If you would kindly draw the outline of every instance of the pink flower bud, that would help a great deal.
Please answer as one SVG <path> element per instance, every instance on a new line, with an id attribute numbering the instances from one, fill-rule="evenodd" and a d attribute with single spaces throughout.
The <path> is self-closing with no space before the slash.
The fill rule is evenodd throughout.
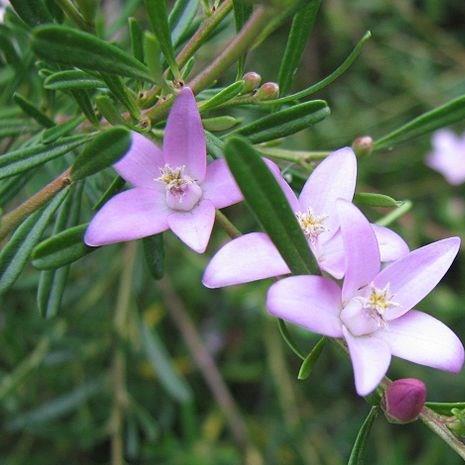
<path id="1" fill-rule="evenodd" d="M 241 78 L 245 81 L 244 92 L 244 93 L 248 93 L 253 91 L 254 90 L 260 85 L 261 81 L 261 77 L 258 73 L 254 72 L 248 72 Z"/>
<path id="2" fill-rule="evenodd" d="M 373 149 L 373 139 L 369 136 L 362 136 L 355 139 L 352 144 L 352 148 L 357 157 L 360 157 L 370 155 Z"/>
<path id="3" fill-rule="evenodd" d="M 273 82 L 268 82 L 266 83 L 265 83 L 260 87 L 255 95 L 256 99 L 261 101 L 265 100 L 269 100 L 277 98 L 279 94 L 279 85 Z"/>
<path id="4" fill-rule="evenodd" d="M 426 385 L 420 380 L 411 378 L 397 380 L 391 383 L 386 389 L 384 395 L 384 408 L 387 419 L 394 423 L 408 423 L 416 420 L 424 405 L 426 398 Z"/>

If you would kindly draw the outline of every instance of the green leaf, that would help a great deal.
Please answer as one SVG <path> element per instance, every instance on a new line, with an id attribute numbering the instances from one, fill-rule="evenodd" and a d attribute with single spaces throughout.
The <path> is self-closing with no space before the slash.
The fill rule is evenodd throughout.
<path id="1" fill-rule="evenodd" d="M 253 9 L 251 4 L 246 0 L 233 0 L 233 4 L 235 21 L 236 32 L 239 32 L 249 18 L 251 14 Z M 243 54 L 238 61 L 237 77 L 239 78 L 243 75 L 245 66 L 246 54 Z"/>
<path id="2" fill-rule="evenodd" d="M 362 206 L 376 207 L 393 208 L 399 207 L 403 205 L 405 201 L 398 201 L 391 197 L 386 195 L 375 193 L 357 193 L 354 198 L 354 202 Z"/>
<path id="3" fill-rule="evenodd" d="M 30 123 L 30 122 L 24 119 L 12 119 L 8 120 L 0 121 L 0 138 L 11 137 L 15 137 L 27 134 L 30 134 L 39 130 L 39 127 Z"/>
<path id="4" fill-rule="evenodd" d="M 206 129 L 205 133 L 207 149 L 209 155 L 216 159 L 223 157 L 224 147 L 224 142 L 215 135 L 210 132 Z"/>
<path id="5" fill-rule="evenodd" d="M 374 144 L 374 150 L 378 150 L 394 146 L 399 143 L 431 132 L 437 129 L 447 126 L 465 119 L 465 94 L 433 110 L 423 114 L 378 140 Z"/>
<path id="6" fill-rule="evenodd" d="M 128 150 L 131 144 L 131 134 L 125 127 L 113 127 L 99 134 L 95 139 L 88 143 L 82 152 L 77 158 L 71 169 L 71 179 L 74 181 L 80 180 L 92 175 L 112 165 L 124 155 Z"/>
<path id="7" fill-rule="evenodd" d="M 317 362 L 321 354 L 323 349 L 326 345 L 328 341 L 327 337 L 321 337 L 312 349 L 303 362 L 300 368 L 298 375 L 298 380 L 303 380 L 307 379 L 310 375 L 316 362 Z"/>
<path id="8" fill-rule="evenodd" d="M 228 130 L 237 125 L 241 122 L 241 120 L 231 116 L 221 116 L 209 118 L 203 118 L 202 122 L 204 129 L 210 131 L 215 132 L 219 132 Z"/>
<path id="9" fill-rule="evenodd" d="M 288 96 L 273 100 L 259 102 L 264 105 L 290 103 L 316 93 L 326 87 L 347 71 L 347 70 L 359 56 L 364 45 L 371 36 L 371 32 L 369 31 L 365 33 L 365 34 L 342 64 L 327 77 L 303 90 Z"/>
<path id="10" fill-rule="evenodd" d="M 331 113 L 325 101 L 319 100 L 315 100 L 296 105 L 292 107 L 284 109 L 266 116 L 260 119 L 233 131 L 231 134 L 239 134 L 247 137 L 253 143 L 259 143 L 284 137 L 295 133 L 312 125 L 317 123 L 325 118 Z"/>
<path id="11" fill-rule="evenodd" d="M 76 226 L 72 227 L 60 232 L 53 236 L 43 241 L 35 247 L 32 253 L 32 263 L 35 268 L 42 270 L 51 270 L 60 268 L 73 262 L 98 249 L 95 247 L 88 247 L 83 240 L 84 234 L 89 224 L 87 223 Z"/>
<path id="12" fill-rule="evenodd" d="M 124 85 L 120 77 L 105 73 L 101 73 L 102 78 L 108 87 L 113 96 L 123 104 L 129 111 L 132 117 L 136 119 L 140 116 L 140 110 L 136 102 L 135 98 L 132 94 L 130 88 Z"/>
<path id="13" fill-rule="evenodd" d="M 88 94 L 87 90 L 83 89 L 79 90 L 80 89 L 70 89 L 70 93 L 83 113 L 92 124 L 97 125 L 100 123 L 94 112 L 94 110 Z"/>
<path id="14" fill-rule="evenodd" d="M 48 129 L 43 132 L 41 139 L 44 144 L 49 144 L 66 135 L 73 131 L 76 128 L 86 119 L 82 116 L 78 116 L 73 118 L 62 124 L 57 125 Z"/>
<path id="15" fill-rule="evenodd" d="M 162 59 L 160 51 L 159 43 L 156 36 L 147 31 L 144 33 L 143 40 L 144 54 L 147 65 L 151 75 L 153 77 L 154 81 L 160 84 L 164 84 L 165 80 L 163 74 Z"/>
<path id="16" fill-rule="evenodd" d="M 82 89 L 89 89 L 106 88 L 105 83 L 101 80 L 83 71 L 77 70 L 67 70 L 54 73 L 47 77 L 44 82 L 44 88 L 51 90 L 59 90 Z"/>
<path id="17" fill-rule="evenodd" d="M 301 62 L 302 57 L 309 35 L 313 29 L 316 17 L 322 0 L 308 0 L 304 6 L 294 15 L 291 28 L 283 57 L 281 61 L 278 77 L 279 90 L 282 95 L 285 95 L 290 88 L 296 72 Z"/>
<path id="18" fill-rule="evenodd" d="M 294 353 L 296 355 L 303 361 L 304 361 L 306 357 L 303 354 L 298 348 L 294 341 L 293 340 L 287 328 L 285 321 L 279 318 L 278 317 L 277 323 L 278 321 L 278 327 L 281 335 L 283 339 L 288 346 Z"/>
<path id="19" fill-rule="evenodd" d="M 118 175 L 114 177 L 114 178 L 110 185 L 98 200 L 92 207 L 93 210 L 98 210 L 105 203 L 115 194 L 123 188 L 126 182 L 123 178 Z"/>
<path id="20" fill-rule="evenodd" d="M 217 107 L 227 102 L 241 93 L 244 88 L 245 82 L 246 81 L 240 80 L 235 82 L 223 89 L 215 95 L 208 100 L 201 103 L 199 107 L 200 112 L 207 111 Z"/>
<path id="21" fill-rule="evenodd" d="M 145 4 L 149 19 L 156 37 L 160 45 L 160 48 L 167 61 L 171 71 L 176 79 L 180 79 L 180 75 L 178 66 L 176 62 L 174 49 L 171 40 L 170 29 L 169 29 L 167 9 L 166 0 L 145 0 Z"/>
<path id="22" fill-rule="evenodd" d="M 165 252 L 164 247 L 163 234 L 161 233 L 151 236 L 147 237 L 143 239 L 143 245 L 144 253 L 147 265 L 151 275 L 154 279 L 158 280 L 163 278 L 164 272 L 164 266 Z"/>
<path id="23" fill-rule="evenodd" d="M 246 140 L 239 137 L 232 137 L 225 144 L 225 157 L 229 167 L 249 206 L 294 274 L 311 274 L 318 269 L 308 246 L 307 241 L 289 204 L 282 190 L 274 176 L 258 153 Z"/>
<path id="24" fill-rule="evenodd" d="M 177 0 L 174 5 L 169 15 L 169 24 L 171 31 L 172 43 L 176 46 L 180 45 L 180 44 L 191 27 L 195 18 L 198 9 L 199 1 L 197 0 Z"/>
<path id="25" fill-rule="evenodd" d="M 24 22 L 30 26 L 36 26 L 40 24 L 52 22 L 53 19 L 45 5 L 43 0 L 10 0 L 10 4 L 11 4 L 18 15 Z"/>
<path id="26" fill-rule="evenodd" d="M 183 379 L 179 377 L 173 369 L 169 354 L 164 346 L 156 334 L 144 323 L 140 323 L 140 330 L 142 343 L 148 359 L 161 383 L 169 395 L 179 402 L 184 403 L 190 401 L 192 396 L 190 389 Z"/>
<path id="27" fill-rule="evenodd" d="M 426 402 L 425 405 L 432 410 L 441 415 L 453 416 L 452 409 L 458 409 L 462 410 L 465 409 L 465 402 Z"/>
<path id="28" fill-rule="evenodd" d="M 151 81 L 147 68 L 139 61 L 116 46 L 108 43 L 88 33 L 64 26 L 52 25 L 48 26 L 40 26 L 34 30 L 32 40 L 32 48 L 38 56 L 46 60 L 60 64 L 79 67 L 86 70 L 97 71 Z"/>
<path id="29" fill-rule="evenodd" d="M 132 53 L 136 59 L 143 63 L 144 63 L 143 35 L 142 29 L 139 23 L 136 18 L 130 17 L 128 20 L 128 24 L 131 47 Z"/>
<path id="30" fill-rule="evenodd" d="M 15 92 L 14 99 L 17 104 L 24 112 L 26 114 L 30 116 L 37 122 L 42 126 L 49 128 L 55 125 L 54 121 L 52 120 L 38 109 L 29 101 L 19 94 Z"/>
<path id="31" fill-rule="evenodd" d="M 0 295 L 7 291 L 16 280 L 26 265 L 28 261 L 33 248 L 39 241 L 44 231 L 55 212 L 67 195 L 70 189 L 65 189 L 56 195 L 55 197 L 47 206 L 28 217 L 17 229 L 0 253 Z"/>
<path id="32" fill-rule="evenodd" d="M 0 157 L 0 180 L 18 174 L 45 163 L 53 159 L 66 154 L 78 147 L 88 140 L 88 135 L 75 135 L 64 138 L 57 142 L 50 144 L 38 144 L 31 147 L 22 148 L 8 153 Z"/>
<path id="33" fill-rule="evenodd" d="M 378 411 L 378 407 L 374 405 L 371 409 L 368 415 L 364 421 L 358 433 L 349 458 L 348 465 L 362 465 L 363 461 L 363 455 L 366 444 L 366 442 L 375 418 L 376 418 Z"/>
<path id="34" fill-rule="evenodd" d="M 410 200 L 406 200 L 400 206 L 377 221 L 376 224 L 383 226 L 388 226 L 392 223 L 398 219 L 410 210 L 412 206 L 412 202 Z"/>
<path id="35" fill-rule="evenodd" d="M 115 105 L 113 101 L 109 96 L 105 95 L 100 95 L 95 98 L 97 108 L 100 113 L 107 121 L 113 125 L 121 125 L 125 123 L 122 117 L 120 112 Z"/>
<path id="36" fill-rule="evenodd" d="M 58 269 L 42 271 L 40 275 L 37 296 L 37 302 L 40 315 L 45 318 L 51 318 L 57 315 L 60 308 L 69 272 L 69 266 L 65 266 Z M 83 185 L 82 183 L 76 187 L 72 195 L 69 196 L 62 205 L 56 219 L 53 234 L 55 235 L 61 232 L 64 228 L 75 226 L 79 219 L 82 197 Z"/>

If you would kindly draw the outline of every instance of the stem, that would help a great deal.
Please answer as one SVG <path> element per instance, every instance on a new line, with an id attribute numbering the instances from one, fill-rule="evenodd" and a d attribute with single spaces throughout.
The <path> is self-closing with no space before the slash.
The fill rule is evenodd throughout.
<path id="1" fill-rule="evenodd" d="M 268 147 L 257 146 L 258 151 L 265 155 L 278 159 L 289 161 L 301 164 L 302 163 L 308 163 L 308 162 L 321 160 L 325 158 L 329 155 L 330 151 L 298 151 L 283 149 L 282 148 Z"/>
<path id="2" fill-rule="evenodd" d="M 113 407 L 111 418 L 111 430 L 112 434 L 111 443 L 111 465 L 124 465 L 124 445 L 123 438 L 124 416 L 125 411 L 128 404 L 128 396 L 126 386 L 126 361 L 124 349 L 122 344 L 126 338 L 127 333 L 128 317 L 130 309 L 130 302 L 133 270 L 135 261 L 136 242 L 129 242 L 125 247 L 124 253 L 122 259 L 122 269 L 114 319 L 114 327 L 117 337 L 117 345 L 114 356 L 112 367 Z"/>
<path id="3" fill-rule="evenodd" d="M 9 213 L 3 216 L 0 225 L 0 241 L 2 240 L 29 215 L 40 208 L 45 204 L 59 192 L 66 187 L 72 182 L 70 176 L 70 169 L 67 170 L 15 209 Z"/>
<path id="4" fill-rule="evenodd" d="M 235 440 L 240 448 L 249 447 L 247 436 L 247 428 L 234 399 L 222 377 L 211 355 L 203 344 L 201 337 L 197 331 L 195 326 L 191 319 L 183 302 L 178 296 L 169 280 L 166 278 L 158 283 L 166 307 L 170 316 L 182 335 L 191 355 L 202 374 L 213 396 L 225 415 L 227 422 Z"/>
<path id="5" fill-rule="evenodd" d="M 241 233 L 234 225 L 220 210 L 216 210 L 216 218 L 215 216 L 216 221 L 225 231 L 230 237 L 234 239 L 234 238 L 238 237 L 242 234 Z"/>

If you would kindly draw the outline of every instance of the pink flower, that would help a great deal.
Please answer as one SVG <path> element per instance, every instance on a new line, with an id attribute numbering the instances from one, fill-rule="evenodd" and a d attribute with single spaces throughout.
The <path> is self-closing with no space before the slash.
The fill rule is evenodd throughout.
<path id="1" fill-rule="evenodd" d="M 224 160 L 218 159 L 207 165 L 205 136 L 194 96 L 190 88 L 184 87 L 176 99 L 167 121 L 162 151 L 148 139 L 135 132 L 132 137 L 132 144 L 128 152 L 114 167 L 119 174 L 134 187 L 115 196 L 103 206 L 90 223 L 84 238 L 86 245 L 97 246 L 138 239 L 171 229 L 177 236 L 196 252 L 203 253 L 207 246 L 214 223 L 216 208 L 220 209 L 236 203 L 242 200 L 242 196 Z"/>
<path id="2" fill-rule="evenodd" d="M 449 268 L 459 249 L 460 238 L 454 237 L 438 241 L 413 251 L 380 271 L 380 257 L 375 233 L 365 217 L 355 206 L 345 200 L 338 200 L 337 205 L 347 266 L 342 288 L 334 281 L 321 276 L 296 276 L 285 278 L 270 287 L 267 297 L 267 308 L 272 315 L 299 325 L 313 332 L 336 338 L 344 338 L 347 343 L 354 370 L 356 390 L 361 395 L 366 395 L 375 389 L 388 369 L 392 355 L 417 363 L 452 372 L 458 372 L 462 367 L 464 360 L 464 349 L 456 335 L 444 324 L 427 314 L 413 309 L 438 283 Z"/>
<path id="3" fill-rule="evenodd" d="M 459 185 L 465 181 L 465 135 L 461 137 L 457 136 L 452 130 L 444 129 L 434 133 L 432 141 L 433 146 L 433 150 L 427 157 L 426 164 L 443 175 L 448 182 L 453 185 Z"/>
<path id="4" fill-rule="evenodd" d="M 426 386 L 421 380 L 413 378 L 407 378 L 403 379 L 399 379 L 389 384 L 384 393 L 384 410 L 387 417 L 392 423 L 408 423 L 416 420 L 423 408 L 426 400 Z"/>
<path id="5" fill-rule="evenodd" d="M 350 148 L 343 148 L 334 152 L 318 165 L 306 182 L 298 199 L 282 177 L 274 173 L 284 192 L 308 240 L 309 245 L 321 269 L 338 279 L 343 278 L 345 269 L 344 251 L 340 229 L 340 223 L 336 210 L 336 200 L 340 198 L 351 202 L 354 196 L 357 171 L 356 157 Z M 217 252 L 207 267 L 202 281 L 206 287 L 214 288 L 243 283 L 288 274 L 290 271 L 280 254 L 267 235 L 263 233 L 249 233 L 229 242 Z M 376 225 L 372 226 L 380 247 L 382 262 L 391 262 L 409 253 L 408 245 L 395 233 L 387 228 Z"/>

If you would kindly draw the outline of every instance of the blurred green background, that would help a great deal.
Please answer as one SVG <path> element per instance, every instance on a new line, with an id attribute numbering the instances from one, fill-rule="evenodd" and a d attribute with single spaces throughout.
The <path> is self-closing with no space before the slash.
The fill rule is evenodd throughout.
<path id="1" fill-rule="evenodd" d="M 114 316 L 119 304 L 129 303 L 128 310 L 136 315 L 127 330 L 122 359 L 126 361 L 127 397 L 123 436 L 126 460 L 129 464 L 234 465 L 242 463 L 275 465 L 345 465 L 360 424 L 368 412 L 368 406 L 354 391 L 352 369 L 347 359 L 328 345 L 308 381 L 297 381 L 299 361 L 282 341 L 275 321 L 265 314 L 264 297 L 269 281 L 214 291 L 203 288 L 200 279 L 209 258 L 227 238 L 222 230 L 216 228 L 206 255 L 196 255 L 170 234 L 165 234 L 166 276 L 161 284 L 153 280 L 146 271 L 141 249 L 117 245 L 98 250 L 72 266 L 60 316 L 44 321 L 38 314 L 35 302 L 39 273 L 30 266 L 0 303 L 0 463 L 5 465 L 100 464 L 109 463 L 114 407 L 115 360 L 120 353 L 115 344 Z M 326 76 L 340 64 L 367 29 L 374 33 L 356 63 L 338 80 L 316 96 L 327 100 L 333 113 L 325 121 L 284 141 L 286 148 L 313 150 L 334 149 L 351 143 L 355 137 L 368 134 L 378 138 L 425 111 L 465 93 L 465 3 L 461 0 L 436 1 L 380 0 L 324 0 L 293 87 L 296 91 Z M 422 137 L 360 161 L 358 192 L 380 192 L 401 200 L 412 199 L 413 209 L 392 226 L 414 248 L 444 237 L 465 234 L 465 186 L 453 187 L 423 164 L 430 147 L 430 137 Z M 403 426 L 389 425 L 381 416 L 376 420 L 366 453 L 366 463 L 385 465 L 460 463 L 461 459 L 420 423 Z M 248 428 L 246 446 L 231 433 L 222 408 L 215 399 L 186 342 L 190 328 L 180 331 L 178 318 L 192 320 L 236 402 L 241 420 Z M 465 319 L 463 315 L 465 258 L 462 252 L 437 290 L 419 306 L 450 326 L 465 341 Z M 453 401 L 464 400 L 465 373 L 455 376 L 395 359 L 388 374 L 392 377 L 418 377 L 427 383 L 429 400 Z M 277 81 L 277 72 L 289 28 L 288 21 L 248 57 L 246 70 L 259 72 L 265 81 Z M 200 68 L 214 56 L 234 32 L 231 24 L 202 49 L 195 67 Z M 225 211 L 243 232 L 258 228 L 244 204 Z M 132 14 L 143 20 L 144 10 L 134 2 L 106 1 L 109 22 L 124 7 L 135 5 Z M 302 350 L 309 350 L 318 337 L 290 327 Z M 25 197 L 44 185 L 45 175 L 33 178 L 21 195 Z M 365 209 L 367 215 L 375 221 L 387 211 Z M 230 113 L 253 118 L 259 111 L 235 110 Z M 119 39 L 125 41 L 126 29 L 121 27 Z M 465 130 L 463 124 L 453 128 L 458 132 Z M 242 453 L 249 447 L 247 463 Z M 294 168 L 284 162 L 283 170 Z"/>

